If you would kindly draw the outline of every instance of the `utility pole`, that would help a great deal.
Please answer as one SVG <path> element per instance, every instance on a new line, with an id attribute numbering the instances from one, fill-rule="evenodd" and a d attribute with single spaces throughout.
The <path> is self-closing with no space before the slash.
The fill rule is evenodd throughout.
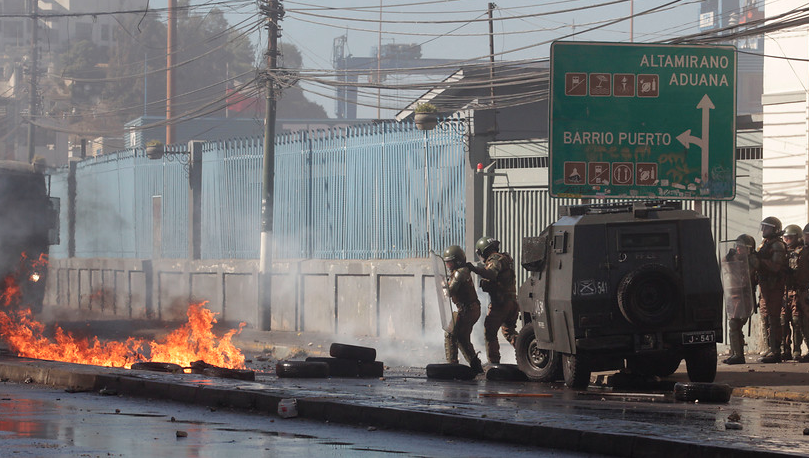
<path id="1" fill-rule="evenodd" d="M 377 67 L 376 82 L 378 86 L 377 91 L 377 119 L 381 119 L 381 67 L 382 25 L 383 4 L 383 0 L 380 0 L 379 19 L 378 43 L 377 50 Z"/>
<path id="2" fill-rule="evenodd" d="M 494 125 L 493 125 L 495 136 L 499 130 L 497 122 L 497 113 L 495 105 L 495 54 L 494 43 L 493 20 L 493 12 L 497 5 L 491 2 L 488 5 L 489 42 L 490 60 L 490 99 Z"/>
<path id="3" fill-rule="evenodd" d="M 490 90 L 491 104 L 494 105 L 495 101 L 494 74 L 494 46 L 493 23 L 493 11 L 496 7 L 496 3 L 488 3 L 488 15 L 489 35 L 490 67 Z"/>
<path id="4" fill-rule="evenodd" d="M 267 25 L 269 41 L 266 54 L 267 62 L 266 85 L 266 105 L 263 154 L 263 169 L 261 211 L 261 226 L 259 280 L 259 318 L 261 330 L 271 330 L 272 265 L 273 229 L 274 168 L 276 108 L 277 96 L 276 92 L 275 71 L 277 69 L 278 41 L 280 30 L 279 22 L 284 15 L 283 7 L 280 0 L 264 0 L 267 4 L 261 7 L 268 19 Z"/>
<path id="5" fill-rule="evenodd" d="M 165 144 L 170 145 L 175 141 L 174 136 L 175 127 L 172 119 L 175 87 L 173 71 L 176 48 L 175 38 L 177 31 L 177 21 L 176 14 L 177 0 L 169 0 L 168 8 L 167 27 L 167 46 L 166 93 L 166 139 Z"/>
<path id="6" fill-rule="evenodd" d="M 38 0 L 31 0 L 31 13 L 32 22 L 31 45 L 30 79 L 29 96 L 29 113 L 28 136 L 28 163 L 33 162 L 35 151 L 34 137 L 35 133 L 35 116 L 37 112 L 38 86 L 37 82 L 38 74 L 38 50 L 37 46 L 38 36 Z"/>

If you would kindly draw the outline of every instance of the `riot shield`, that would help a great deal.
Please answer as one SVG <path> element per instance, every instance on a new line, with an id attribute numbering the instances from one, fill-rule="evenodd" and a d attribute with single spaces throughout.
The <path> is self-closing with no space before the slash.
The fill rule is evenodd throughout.
<path id="1" fill-rule="evenodd" d="M 744 319 L 750 317 L 753 311 L 754 300 L 750 280 L 748 260 L 745 255 L 736 254 L 731 260 L 722 259 L 721 264 L 722 281 L 727 314 L 729 318 L 735 318 Z"/>
<path id="2" fill-rule="evenodd" d="M 447 288 L 447 271 L 443 259 L 437 254 L 431 251 L 431 256 L 434 268 L 434 275 L 437 297 L 437 301 L 442 328 L 447 332 L 451 332 L 454 323 L 451 302 Z"/>

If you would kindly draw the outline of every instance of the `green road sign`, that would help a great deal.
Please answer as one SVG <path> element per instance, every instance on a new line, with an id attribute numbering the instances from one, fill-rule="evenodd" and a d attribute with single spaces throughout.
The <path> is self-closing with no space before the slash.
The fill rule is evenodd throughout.
<path id="1" fill-rule="evenodd" d="M 733 200 L 735 192 L 736 51 L 730 46 L 647 45 L 575 42 L 554 42 L 551 49 L 550 144 L 550 192 L 553 197 L 657 197 L 677 199 Z"/>

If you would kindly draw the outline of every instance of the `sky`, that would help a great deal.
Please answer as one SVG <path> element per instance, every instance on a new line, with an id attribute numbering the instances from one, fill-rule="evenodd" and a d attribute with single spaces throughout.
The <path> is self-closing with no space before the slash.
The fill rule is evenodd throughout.
<path id="1" fill-rule="evenodd" d="M 423 58 L 459 59 L 488 59 L 489 49 L 487 2 L 476 0 L 299 0 L 283 0 L 286 14 L 281 23 L 282 33 L 281 42 L 295 45 L 302 52 L 304 69 L 331 71 L 334 39 L 346 35 L 346 52 L 357 57 L 371 57 L 380 39 L 383 44 L 420 44 Z M 493 11 L 495 60 L 501 61 L 548 59 L 550 43 L 558 39 L 583 41 L 636 42 L 655 42 L 674 36 L 698 32 L 700 0 L 555 0 L 538 2 L 534 0 L 502 0 Z M 302 83 L 308 98 L 322 105 L 330 116 L 334 116 L 335 104 L 333 90 L 325 86 Z M 232 24 L 257 14 L 256 2 L 231 2 L 240 6 L 229 11 L 228 18 Z M 391 108 L 402 108 L 402 102 L 420 92 L 395 92 L 382 97 L 382 104 Z M 359 118 L 391 117 L 397 110 L 359 107 Z M 423 82 L 442 78 L 413 75 L 386 82 L 394 84 L 415 80 Z M 263 31 L 253 37 L 259 49 L 266 49 L 267 33 Z M 660 8 L 650 15 L 641 13 L 656 8 Z M 198 4 L 205 4 L 212 0 L 194 0 Z M 371 95 L 365 102 L 373 104 L 375 98 Z M 625 19 L 610 25 L 606 22 Z M 382 24 L 380 33 L 380 3 Z"/>

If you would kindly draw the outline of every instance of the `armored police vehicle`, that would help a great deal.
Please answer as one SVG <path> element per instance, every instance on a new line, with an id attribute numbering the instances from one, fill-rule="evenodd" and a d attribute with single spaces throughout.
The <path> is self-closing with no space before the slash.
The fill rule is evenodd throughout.
<path id="1" fill-rule="evenodd" d="M 561 207 L 561 218 L 536 237 L 523 239 L 522 264 L 532 274 L 517 292 L 524 324 L 516 342 L 516 357 L 520 369 L 533 381 L 555 381 L 562 375 L 567 386 L 579 388 L 588 386 L 591 372 L 620 369 L 651 376 L 671 375 L 685 358 L 689 379 L 696 382 L 713 382 L 716 372 L 717 356 L 716 343 L 721 342 L 723 292 L 715 247 L 708 218 L 693 211 L 683 209 L 680 202 L 655 201 Z"/>
<path id="2" fill-rule="evenodd" d="M 15 161 L 0 160 L 0 311 L 10 307 L 14 308 L 29 309 L 35 314 L 41 311 L 45 290 L 49 245 L 59 244 L 59 199 L 50 197 L 45 175 L 33 165 Z"/>

